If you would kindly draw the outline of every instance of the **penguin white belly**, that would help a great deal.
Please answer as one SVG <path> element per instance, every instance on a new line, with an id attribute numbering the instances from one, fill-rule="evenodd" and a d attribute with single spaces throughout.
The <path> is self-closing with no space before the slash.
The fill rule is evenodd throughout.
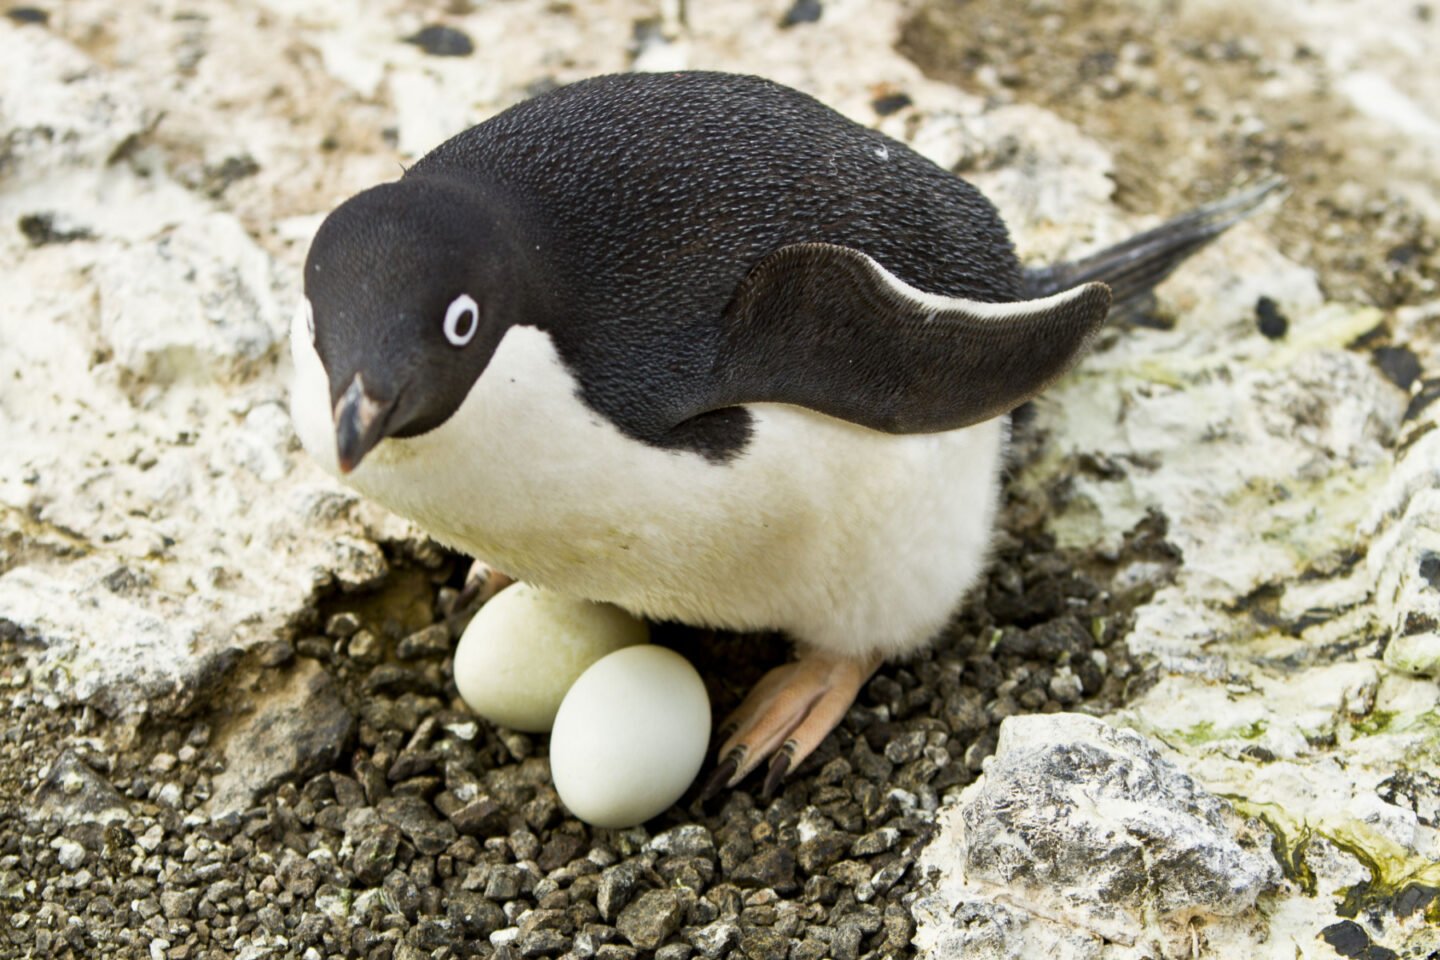
<path id="1" fill-rule="evenodd" d="M 458 411 L 439 427 L 418 437 L 384 440 L 344 481 L 417 524 L 438 540 L 526 581 L 580 597 L 608 601 L 653 618 L 738 630 L 783 629 L 802 643 L 843 654 L 904 653 L 937 633 L 983 567 L 996 505 L 1004 423 L 999 419 L 947 433 L 891 435 L 794 407 L 772 404 L 753 405 L 754 434 L 740 457 L 719 465 L 693 453 L 662 450 L 630 438 L 584 404 L 549 335 L 531 327 L 511 327 Z M 291 334 L 296 371 L 292 411 L 299 437 L 316 460 L 339 477 L 325 374 L 302 325 Z"/>

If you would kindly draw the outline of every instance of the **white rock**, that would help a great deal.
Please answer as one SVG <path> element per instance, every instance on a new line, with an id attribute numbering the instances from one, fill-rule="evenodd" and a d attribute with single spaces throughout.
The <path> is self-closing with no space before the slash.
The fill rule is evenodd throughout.
<path id="1" fill-rule="evenodd" d="M 85 850 L 81 844 L 64 838 L 59 838 L 52 844 L 56 850 L 56 860 L 64 869 L 72 871 L 81 866 L 85 858 Z"/>
<path id="2" fill-rule="evenodd" d="M 95 274 L 100 298 L 101 334 L 123 371 L 148 384 L 167 384 L 186 377 L 217 378 L 243 374 L 275 347 L 286 327 L 271 294 L 270 262 L 233 216 L 214 214 L 202 220 L 183 224 L 150 243 L 134 245 L 102 262 Z"/>
<path id="3" fill-rule="evenodd" d="M 922 931 L 916 936 L 930 947 L 964 940 L 981 953 L 964 952 L 966 957 L 1010 957 L 1013 938 L 1002 935 L 1004 925 L 1025 923 L 1031 915 L 1062 925 L 1048 935 L 1051 949 L 1064 948 L 1076 956 L 1094 955 L 1075 934 L 1082 930 L 1099 945 L 1104 939 L 1132 946 L 1149 933 L 1150 924 L 1203 916 L 1209 925 L 1247 912 L 1261 893 L 1277 884 L 1280 874 L 1267 849 L 1244 849 L 1233 836 L 1234 819 L 1223 804 L 1166 759 L 1140 735 L 1080 714 L 1013 716 L 1003 721 L 997 748 L 984 773 L 941 817 L 942 831 L 924 852 L 921 863 L 940 870 L 938 916 L 959 904 L 976 913 L 977 926 Z"/>

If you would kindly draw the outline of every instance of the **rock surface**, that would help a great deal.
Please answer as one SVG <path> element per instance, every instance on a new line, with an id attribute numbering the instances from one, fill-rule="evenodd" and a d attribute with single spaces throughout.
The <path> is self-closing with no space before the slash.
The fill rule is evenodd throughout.
<path id="1" fill-rule="evenodd" d="M 1039 955 L 1055 955 L 1062 950 L 1098 957 L 1109 942 L 1175 957 L 1190 956 L 1191 942 L 1182 932 L 1190 920 L 1203 917 L 1211 942 L 1238 917 L 1246 930 L 1259 918 L 1251 911 L 1260 895 L 1276 887 L 1281 874 L 1265 844 L 1264 831 L 1249 831 L 1250 850 L 1235 839 L 1239 822 L 1221 801 L 1201 788 L 1140 735 L 1080 714 L 1012 716 L 1001 725 L 998 744 L 979 781 L 961 793 L 942 819 L 942 833 L 920 863 L 942 871 L 936 891 L 916 908 L 923 915 L 958 911 L 972 919 L 965 924 L 928 926 L 919 944 L 936 956 L 999 957 L 1015 955 L 1017 936 Z M 1156 929 L 1168 932 L 1171 942 L 1147 943 Z M 959 849 L 946 849 L 946 841 L 958 841 Z"/>

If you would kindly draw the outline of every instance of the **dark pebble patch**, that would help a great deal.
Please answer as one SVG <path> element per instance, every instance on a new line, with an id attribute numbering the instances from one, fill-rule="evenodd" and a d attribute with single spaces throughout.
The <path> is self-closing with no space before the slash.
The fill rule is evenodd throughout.
<path id="1" fill-rule="evenodd" d="M 781 19 L 780 26 L 789 28 L 798 24 L 818 22 L 821 18 L 823 11 L 821 0 L 796 0 Z"/>
<path id="2" fill-rule="evenodd" d="M 1341 957 L 1354 958 L 1361 957 L 1370 946 L 1370 937 L 1360 925 L 1350 920 L 1342 920 L 1321 930 L 1321 936 Z"/>
<path id="3" fill-rule="evenodd" d="M 93 235 L 88 229 L 81 227 L 68 228 L 58 225 L 54 213 L 37 213 L 20 216 L 17 226 L 31 246 L 35 247 L 90 239 Z"/>
<path id="4" fill-rule="evenodd" d="M 474 52 L 474 45 L 467 34 L 455 28 L 441 25 L 431 25 L 425 27 L 412 36 L 404 38 L 404 42 L 418 46 L 429 55 L 443 57 L 459 57 L 468 56 Z"/>
<path id="5" fill-rule="evenodd" d="M 59 786 L 43 796 L 52 813 L 0 818 L 0 870 L 22 894 L 5 909 L 25 918 L 24 930 L 0 922 L 0 955 L 15 942 L 83 956 L 147 956 L 155 938 L 182 960 L 232 956 L 240 943 L 284 936 L 292 954 L 363 958 L 490 957 L 841 958 L 909 954 L 914 927 L 905 903 L 920 882 L 914 862 L 935 833 L 934 814 L 943 802 L 977 777 L 1005 715 L 1118 705 L 1138 677 L 1122 641 L 1143 588 L 1112 595 L 1108 579 L 1129 561 L 1176 562 L 1158 517 L 1140 524 L 1119 554 L 1104 560 L 1060 551 L 1039 529 L 1051 494 L 1012 493 L 987 577 L 935 646 L 906 662 L 887 666 L 866 686 L 840 726 L 767 802 L 758 776 L 702 805 L 691 799 L 628 831 L 592 828 L 567 815 L 550 781 L 546 739 L 496 728 L 466 711 L 451 679 L 451 652 L 464 620 L 449 615 L 456 558 L 419 562 L 393 555 L 391 580 L 372 594 L 334 594 L 289 636 L 249 658 L 251 668 L 272 675 L 320 666 L 355 724 L 316 724 L 317 737 L 332 729 L 335 753 L 312 743 L 311 755 L 335 757 L 326 767 L 265 791 L 252 807 L 214 820 L 204 812 L 213 777 L 223 768 L 209 730 L 247 722 L 242 689 L 212 694 L 212 714 L 149 732 L 138 751 L 73 751 L 61 779 L 84 786 L 70 799 Z M 657 624 L 656 641 L 682 649 L 706 679 L 716 716 L 725 715 L 764 672 L 788 658 L 788 646 L 777 637 L 698 634 L 686 628 Z M 37 709 L 14 718 L 21 743 L 65 743 L 66 734 L 34 726 L 55 713 Z M 17 657 L 20 638 L 0 636 L 0 668 Z M 86 810 L 121 812 L 116 822 L 85 825 Z M 11 791 L 11 810 L 36 795 Z M 1022 427 L 1016 450 L 1036 448 Z"/>
<path id="6" fill-rule="evenodd" d="M 1385 346 L 1374 349 L 1372 356 L 1382 372 L 1390 381 L 1403 390 L 1409 390 L 1412 384 L 1420 377 L 1421 367 L 1418 357 L 1406 346 Z"/>
<path id="7" fill-rule="evenodd" d="M 898 112 L 903 109 L 912 105 L 912 98 L 904 92 L 896 92 L 877 97 L 872 102 L 872 109 L 880 116 L 888 116 Z"/>
<path id="8" fill-rule="evenodd" d="M 8 9 L 6 13 L 7 18 L 16 23 L 21 24 L 48 25 L 49 15 L 47 11 L 39 8 L 27 6 L 16 6 Z"/>
<path id="9" fill-rule="evenodd" d="M 1255 310 L 1258 328 L 1262 335 L 1271 340 L 1277 340 L 1283 338 L 1288 331 L 1289 322 L 1287 317 L 1282 313 L 1276 301 L 1267 296 L 1262 296 L 1257 300 Z"/>

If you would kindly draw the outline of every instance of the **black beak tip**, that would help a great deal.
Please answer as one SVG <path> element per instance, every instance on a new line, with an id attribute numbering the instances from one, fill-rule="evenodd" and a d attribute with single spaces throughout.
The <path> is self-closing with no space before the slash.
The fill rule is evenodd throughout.
<path id="1" fill-rule="evenodd" d="M 378 401 L 365 392 L 361 377 L 357 374 L 350 386 L 336 404 L 334 415 L 337 462 L 341 474 L 349 474 L 358 467 L 365 457 L 385 437 L 385 425 L 395 401 Z"/>

